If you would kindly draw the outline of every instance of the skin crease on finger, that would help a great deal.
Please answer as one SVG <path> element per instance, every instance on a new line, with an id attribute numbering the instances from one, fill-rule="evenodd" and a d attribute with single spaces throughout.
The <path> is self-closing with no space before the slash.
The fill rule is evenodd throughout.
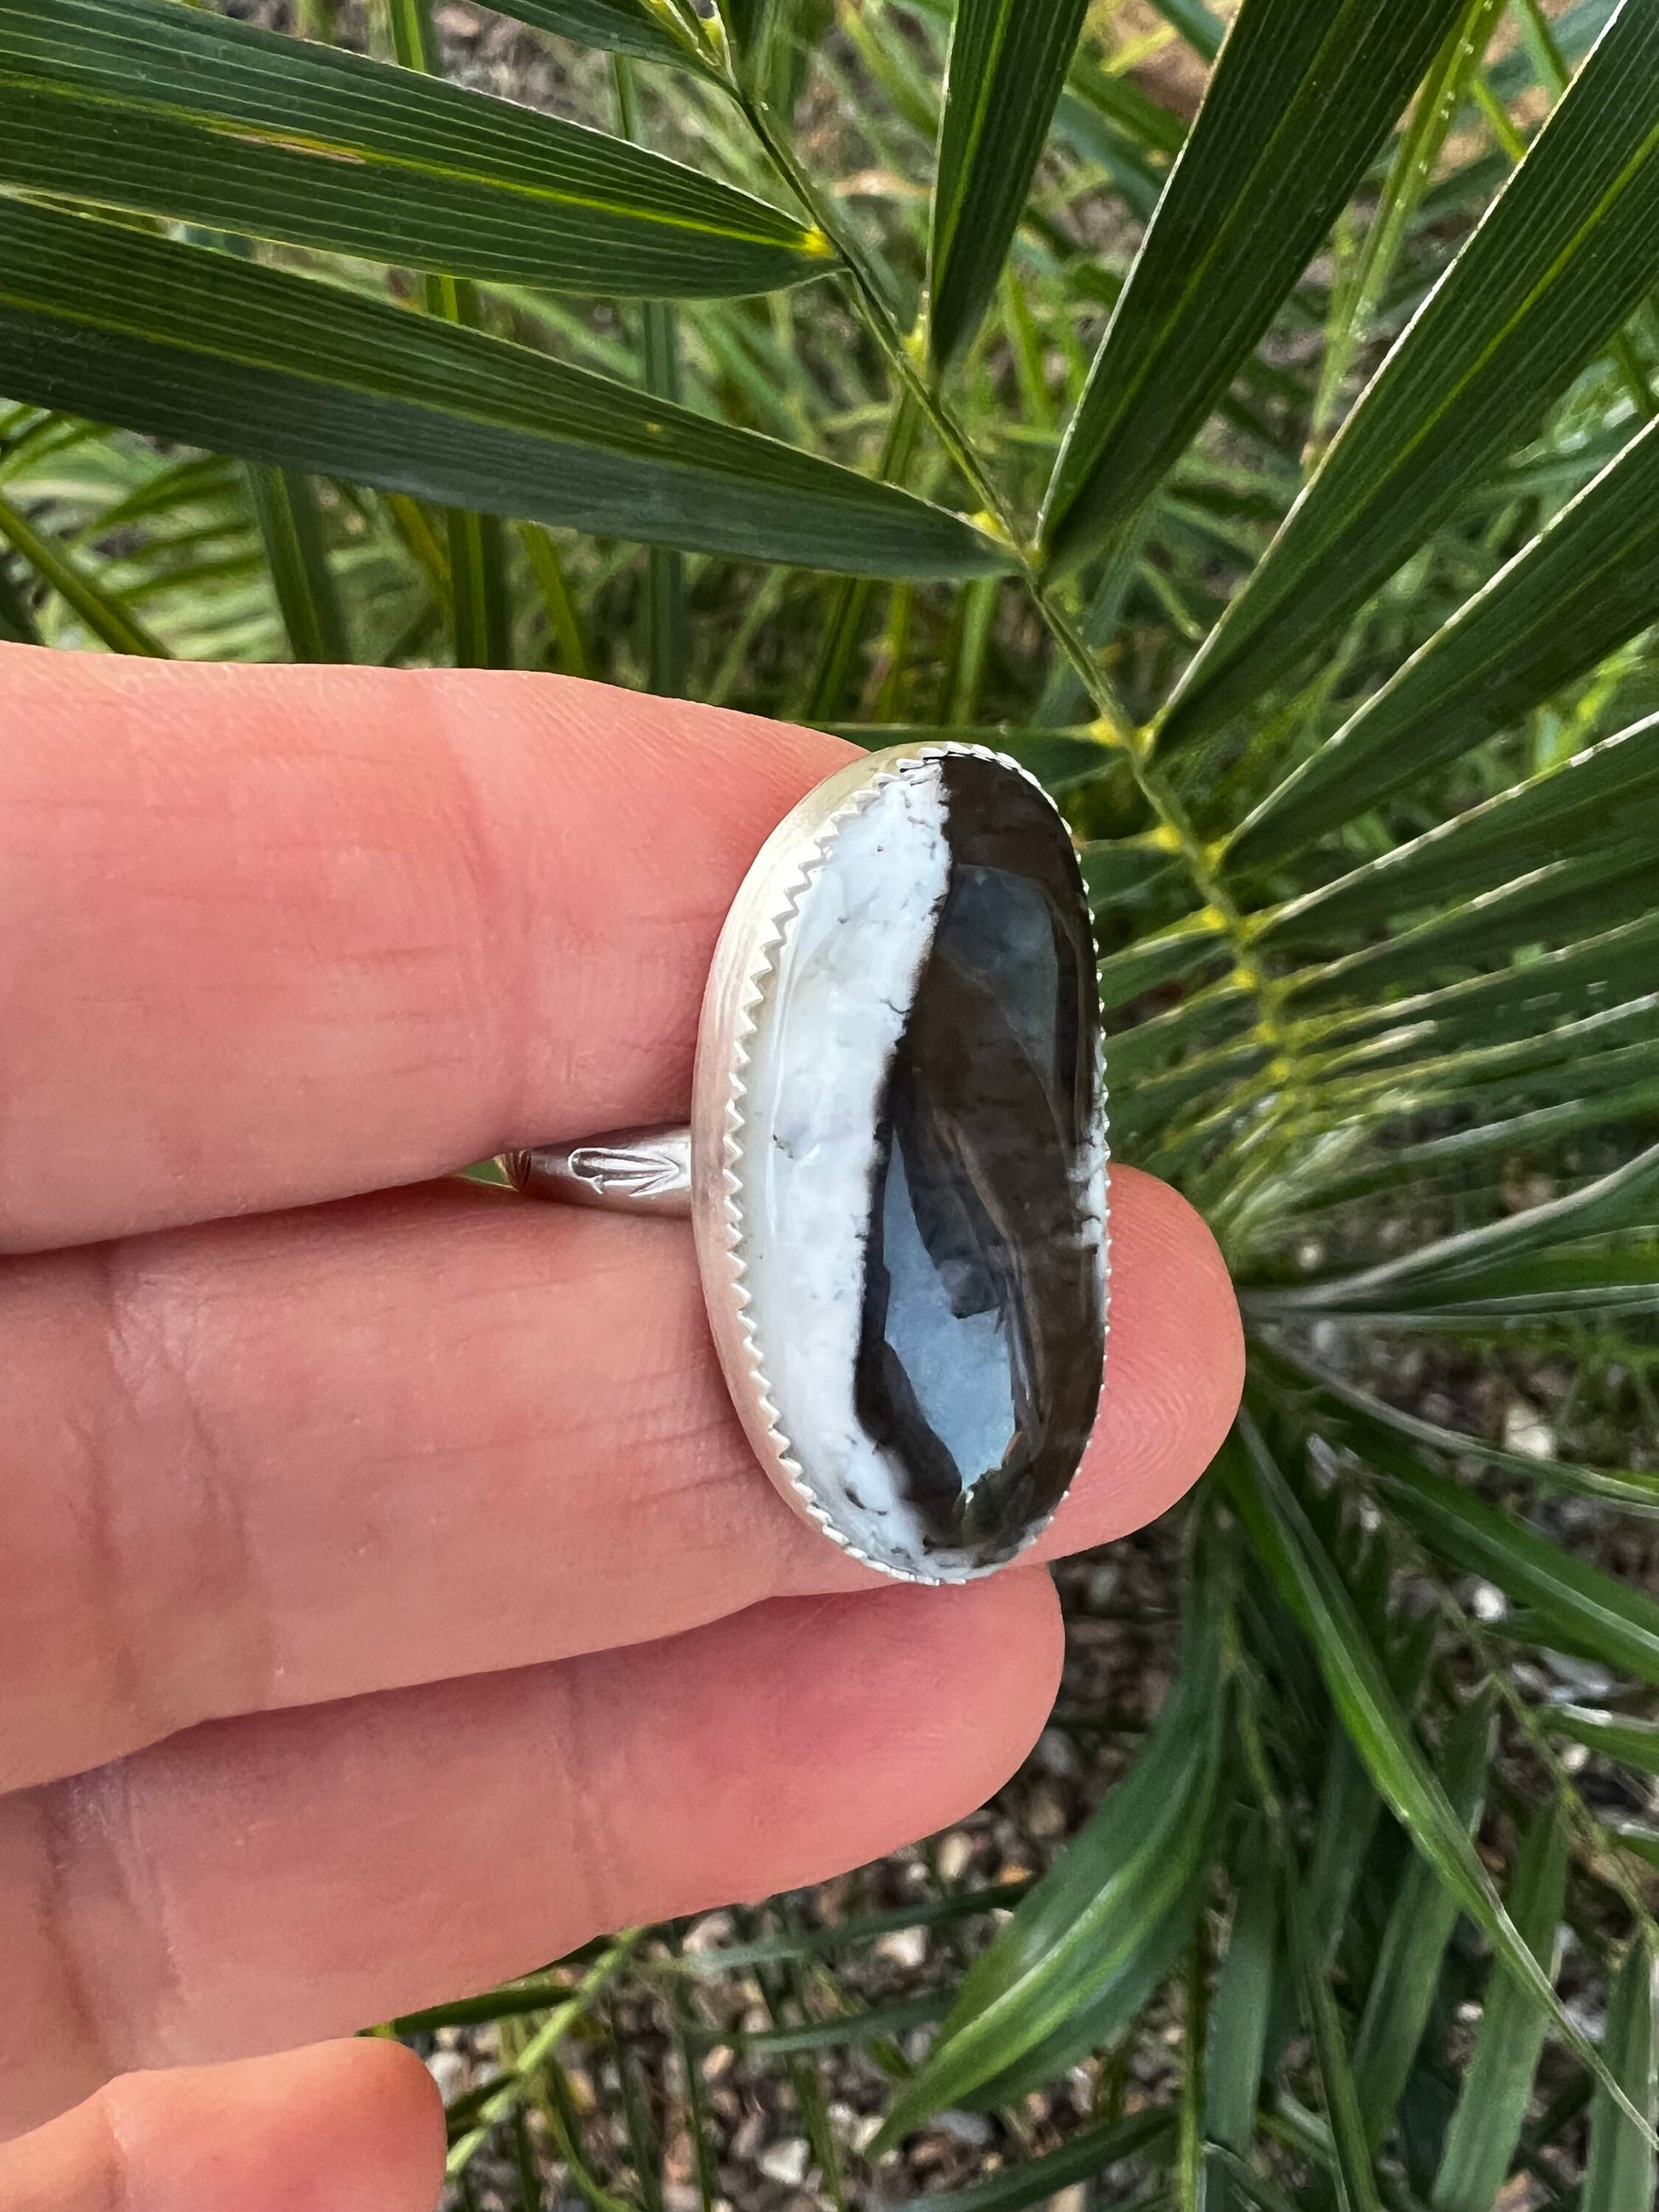
<path id="1" fill-rule="evenodd" d="M 0 2150 L 0 2205 L 7 2212 L 430 2212 L 441 2185 L 445 2148 L 442 2107 L 430 2075 L 412 2052 L 395 2043 L 354 2039 L 252 2062 L 121 2077 L 61 2118 Z"/>
<path id="2" fill-rule="evenodd" d="M 685 1226 L 546 1207 L 457 1185 L 11 1262 L 0 1271 L 0 1339 L 12 1347 L 6 1543 L 0 1565 L 0 1786 L 15 1788 L 97 1764 L 198 1721 L 546 1660 L 681 1631 L 770 1595 L 864 1586 L 870 1580 L 785 1506 L 757 1467 L 717 1376 Z M 1119 1169 L 1113 1191 L 1114 1321 L 1102 1413 L 1083 1471 L 1044 1547 L 1048 1557 L 1117 1536 L 1164 1511 L 1203 1468 L 1232 1416 L 1243 1363 L 1237 1312 L 1218 1254 L 1198 1216 L 1165 1185 Z"/>
<path id="3" fill-rule="evenodd" d="M 1062 1644 L 1058 1604 L 1046 1573 L 1022 1568 L 949 1591 L 897 1588 L 766 1604 L 684 1636 L 566 1662 L 200 1729 L 94 1774 L 0 1802 L 0 1955 L 8 1960 L 8 2002 L 0 2015 L 0 2127 L 27 2128 L 133 2066 L 198 2063 L 308 2041 L 527 1971 L 600 1931 L 806 1884 L 950 1823 L 999 1788 L 1039 1733 L 1057 1686 Z"/>

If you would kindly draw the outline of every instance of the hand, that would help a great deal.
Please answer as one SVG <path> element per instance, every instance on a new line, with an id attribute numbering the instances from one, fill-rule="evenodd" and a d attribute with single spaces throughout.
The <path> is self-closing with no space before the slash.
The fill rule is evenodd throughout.
<path id="1" fill-rule="evenodd" d="M 323 2039 L 527 1969 L 601 1931 L 813 1881 L 950 1822 L 997 1789 L 1039 1732 L 1057 1683 L 1061 1632 L 1048 1576 L 1030 1567 L 943 1592 L 880 1584 L 794 1517 L 751 1459 L 714 1370 L 685 1224 L 538 1207 L 443 1175 L 504 1146 L 685 1114 L 700 989 L 725 908 L 766 831 L 849 750 L 816 733 L 547 677 L 167 665 L 0 648 L 0 1000 L 6 1009 L 0 1164 L 0 1329 L 7 1350 L 0 1499 L 0 2132 L 34 2127 L 130 2069 L 195 2068 Z M 430 2085 L 396 2045 L 357 2042 L 271 2061 L 130 2080 L 0 2154 L 0 2212 L 201 2212 L 305 2204 L 411 2212 L 436 2189 Z M 1208 1232 L 1169 1189 L 1125 1168 L 1114 1176 L 1111 1363 L 1097 1437 L 1042 1555 L 1099 1544 L 1160 1513 L 1204 1468 L 1234 1410 L 1242 1355 L 1231 1291 Z"/>

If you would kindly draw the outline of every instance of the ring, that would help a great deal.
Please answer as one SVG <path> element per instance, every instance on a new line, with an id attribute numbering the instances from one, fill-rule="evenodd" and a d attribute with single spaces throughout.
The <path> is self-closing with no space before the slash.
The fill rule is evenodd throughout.
<path id="1" fill-rule="evenodd" d="M 528 1196 L 692 1218 L 708 1320 L 732 1400 L 763 1465 L 794 1508 L 860 1560 L 902 1581 L 953 1583 L 994 1572 L 1032 1543 L 1052 1516 L 1082 1459 L 1103 1382 L 1108 1293 L 1107 1158 L 1100 1021 L 1090 914 L 1069 829 L 1039 784 L 1010 759 L 975 745 L 903 745 L 860 758 L 809 793 L 767 839 L 720 932 L 701 1012 L 690 1127 L 633 1129 L 502 1155 L 511 1182 Z"/>

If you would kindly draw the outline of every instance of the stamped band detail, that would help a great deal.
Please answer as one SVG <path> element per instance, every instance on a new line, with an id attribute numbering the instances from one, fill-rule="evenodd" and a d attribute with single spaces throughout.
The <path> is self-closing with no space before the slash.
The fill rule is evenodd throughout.
<path id="1" fill-rule="evenodd" d="M 691 1133 L 688 1127 L 651 1127 L 624 1129 L 570 1144 L 525 1149 L 500 1155 L 500 1164 L 515 1188 L 526 1195 L 611 1210 L 689 1217 L 691 1210 Z"/>

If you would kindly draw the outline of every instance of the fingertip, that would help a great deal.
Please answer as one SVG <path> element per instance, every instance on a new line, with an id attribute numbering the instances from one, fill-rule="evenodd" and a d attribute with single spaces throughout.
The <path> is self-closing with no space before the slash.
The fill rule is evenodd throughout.
<path id="1" fill-rule="evenodd" d="M 907 1771 L 926 1759 L 938 1792 L 916 1833 L 931 1832 L 988 1801 L 1019 1766 L 1042 1730 L 1058 1692 L 1065 1652 L 1064 1628 L 1056 1593 L 1045 1568 L 1019 1566 L 975 1583 L 945 1589 L 890 1593 L 888 1627 L 908 1666 L 927 1683 L 927 1697 L 939 1718 L 932 1745 L 896 1743 L 896 1761 Z"/>
<path id="2" fill-rule="evenodd" d="M 1025 1758 L 1044 1727 L 1060 1684 L 1065 1636 L 1056 1594 L 1046 1570 L 1020 1567 L 969 1584 L 933 1589 L 893 1589 L 830 1603 L 858 1609 L 863 1692 L 844 1696 L 844 1726 L 857 1727 L 862 1706 L 868 1803 L 878 1816 L 870 1838 L 856 1856 L 866 1861 L 951 1824 L 994 1796 Z M 869 1683 L 881 1683 L 878 1740 L 872 1741 Z"/>
<path id="3" fill-rule="evenodd" d="M 608 1833 L 628 1843 L 613 1866 L 612 1923 L 651 1897 L 653 1913 L 700 1910 L 753 1890 L 743 1870 L 764 1867 L 767 1890 L 799 1887 L 873 1859 L 950 1824 L 993 1796 L 1021 1762 L 1043 1727 L 1058 1686 L 1064 1644 L 1056 1597 L 1045 1571 L 1021 1569 L 976 1583 L 940 1589 L 889 1586 L 854 1595 L 771 1601 L 696 1634 L 696 1665 L 667 1674 L 651 1647 L 611 1656 L 606 1701 L 639 1707 L 649 1682 L 651 1743 L 627 1747 L 629 1771 L 652 1771 L 665 1818 L 639 1828 L 612 1820 Z M 715 1767 L 721 1819 L 713 1825 L 674 1816 L 707 1796 Z M 601 1784 L 599 1796 L 620 1798 L 637 1785 L 626 1775 Z M 729 1686 L 717 1707 L 710 1685 Z"/>
<path id="4" fill-rule="evenodd" d="M 264 2212 L 430 2212 L 442 2185 L 446 2138 L 441 2100 L 428 2070 L 411 2051 L 386 2039 L 336 2040 L 270 2057 L 119 2078 L 100 2094 L 124 2177 L 123 2212 L 245 2212 L 254 2203 Z"/>
<path id="5" fill-rule="evenodd" d="M 386 2039 L 360 2038 L 321 2044 L 268 2057 L 120 2075 L 57 2119 L 0 2148 L 0 2205 L 35 2212 L 431 2212 L 442 2186 L 446 2147 L 443 2106 L 429 2074 L 413 2051 Z"/>
<path id="6" fill-rule="evenodd" d="M 336 2142 L 343 2149 L 336 2167 L 353 2181 L 348 2212 L 403 2212 L 405 2207 L 425 2209 L 436 2203 L 443 2185 L 447 2144 L 443 2099 L 429 2070 L 415 2051 L 394 2039 L 375 2036 L 342 2040 L 323 2048 L 332 2053 L 331 2078 L 339 2124 Z"/>
<path id="7" fill-rule="evenodd" d="M 906 1808 L 905 1832 L 878 1850 L 946 1826 L 994 1794 L 1016 1770 L 1042 1731 L 1059 1687 L 1065 1637 L 1056 1595 L 1046 1570 L 1018 1567 L 975 1583 L 938 1589 L 895 1589 L 832 1603 L 859 1607 L 866 1684 L 872 1677 L 884 1684 L 881 1720 L 885 1747 L 872 1783 Z"/>

